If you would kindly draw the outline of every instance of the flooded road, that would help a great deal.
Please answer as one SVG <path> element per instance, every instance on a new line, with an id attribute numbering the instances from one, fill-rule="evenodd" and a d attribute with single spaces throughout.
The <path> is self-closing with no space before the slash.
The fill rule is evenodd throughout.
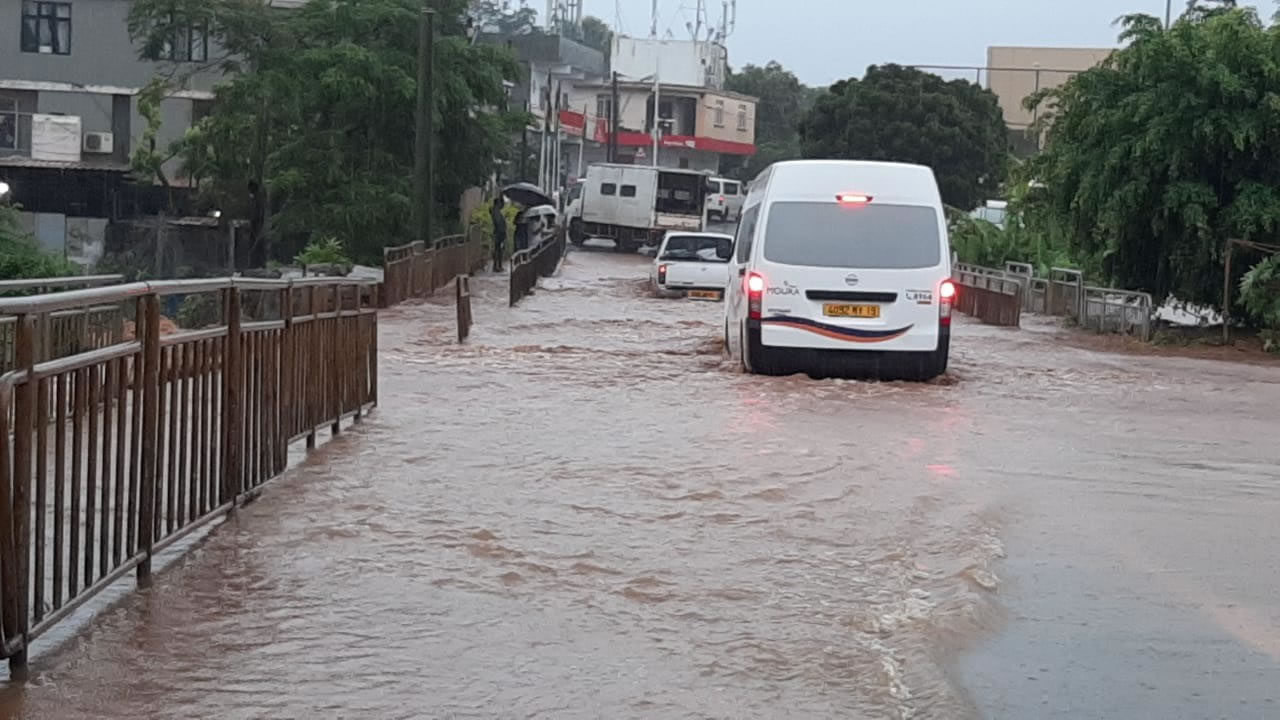
<path id="1" fill-rule="evenodd" d="M 506 309 L 504 281 L 482 277 L 473 284 L 476 326 L 467 346 L 454 345 L 452 306 L 432 304 L 390 310 L 382 319 L 381 406 L 365 423 L 323 447 L 156 578 L 151 589 L 128 593 L 79 632 L 33 656 L 31 681 L 6 688 L 0 706 L 12 716 L 31 718 L 968 718 L 1264 718 L 1280 716 L 1280 521 L 1275 434 L 1280 378 L 1275 368 L 1100 354 L 1054 345 L 1045 325 L 1014 331 L 959 321 L 950 376 L 931 385 L 747 377 L 722 360 L 720 305 L 648 298 L 646 258 L 580 251 L 519 308 Z"/>

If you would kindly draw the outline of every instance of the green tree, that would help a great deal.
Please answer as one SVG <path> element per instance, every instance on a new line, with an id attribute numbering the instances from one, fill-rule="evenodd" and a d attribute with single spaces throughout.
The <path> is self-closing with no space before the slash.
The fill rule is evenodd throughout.
<path id="1" fill-rule="evenodd" d="M 1266 27 L 1253 10 L 1199 3 L 1167 32 L 1157 18 L 1141 14 L 1122 17 L 1124 47 L 1099 66 L 1058 87 L 1028 99 L 1028 105 L 1042 104 L 1048 149 L 1029 163 L 1030 173 L 1046 185 L 1042 229 L 1064 238 L 1075 255 L 1093 259 L 1117 286 L 1149 291 L 1160 299 L 1172 295 L 1189 302 L 1221 306 L 1225 241 L 1231 237 L 1273 243 L 1280 226 L 1280 128 L 1274 120 L 1280 109 L 1280 29 Z M 1240 267 L 1233 282 L 1248 268 Z"/>
<path id="2" fill-rule="evenodd" d="M 723 171 L 745 179 L 753 178 L 774 162 L 801 157 L 800 120 L 812 105 L 817 93 L 801 83 L 797 77 L 774 60 L 764 66 L 748 65 L 728 76 L 725 89 L 757 98 L 755 130 L 757 154 L 749 159 L 727 159 Z"/>
<path id="3" fill-rule="evenodd" d="M 503 35 L 527 33 L 537 28 L 537 10 L 528 6 L 527 0 L 519 0 L 518 5 L 513 6 L 511 0 L 481 0 L 475 2 L 471 12 L 482 29 Z"/>
<path id="4" fill-rule="evenodd" d="M 177 148 L 189 174 L 200 181 L 201 202 L 251 220 L 257 245 L 256 262 L 292 258 L 311 237 L 336 237 L 358 261 L 376 262 L 384 245 L 401 243 L 411 232 L 417 32 L 421 0 L 312 0 L 299 10 L 261 14 L 245 5 L 256 0 L 213 0 L 217 18 L 236 18 L 210 31 L 243 50 L 236 73 L 219 89 L 210 115 L 193 127 Z M 470 43 L 465 36 L 466 0 L 442 0 L 434 4 L 439 13 L 435 60 L 436 216 L 457 221 L 457 199 L 466 187 L 483 183 L 511 147 L 512 130 L 525 122 L 522 115 L 506 112 L 504 80 L 516 76 L 516 63 L 505 48 Z M 136 18 L 134 25 L 145 49 L 155 28 L 165 24 Z M 243 17 L 254 17 L 266 27 L 246 27 Z M 157 3 L 151 10 L 168 17 L 160 0 L 138 0 Z"/>
<path id="5" fill-rule="evenodd" d="M 611 52 L 611 47 L 614 34 L 609 25 L 604 21 L 593 16 L 584 16 L 581 25 L 581 42 L 589 47 L 596 49 L 609 56 Z"/>
<path id="6" fill-rule="evenodd" d="M 1008 156 L 1006 127 L 995 94 L 966 80 L 947 81 L 937 75 L 895 65 L 871 66 L 863 79 L 853 78 L 836 83 L 816 101 L 800 126 L 803 156 L 817 158 L 837 158 L 909 162 L 933 167 L 944 201 L 957 208 L 972 209 L 998 190 L 1005 177 Z"/>

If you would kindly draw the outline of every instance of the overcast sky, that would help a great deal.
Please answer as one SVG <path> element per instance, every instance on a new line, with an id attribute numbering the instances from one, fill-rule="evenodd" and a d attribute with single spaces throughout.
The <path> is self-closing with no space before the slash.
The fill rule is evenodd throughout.
<path id="1" fill-rule="evenodd" d="M 1113 22 L 1124 13 L 1143 12 L 1164 17 L 1166 0 L 738 0 L 738 26 L 728 42 L 730 62 L 734 67 L 776 59 L 810 85 L 825 86 L 838 79 L 862 74 L 868 65 L 889 62 L 904 64 L 985 65 L 986 47 L 993 45 L 1040 45 L 1074 47 L 1113 47 L 1119 34 Z M 642 37 L 649 33 L 650 0 L 584 0 L 585 13 L 599 17 L 616 26 L 619 15 L 623 32 Z M 669 30 L 678 38 L 690 37 L 684 25 L 694 17 L 695 0 L 659 0 L 659 27 L 662 34 Z M 707 0 L 713 19 L 719 17 L 721 0 Z M 545 10 L 545 0 L 531 0 L 530 5 Z M 1174 7 L 1185 7 L 1185 0 L 1174 0 Z"/>

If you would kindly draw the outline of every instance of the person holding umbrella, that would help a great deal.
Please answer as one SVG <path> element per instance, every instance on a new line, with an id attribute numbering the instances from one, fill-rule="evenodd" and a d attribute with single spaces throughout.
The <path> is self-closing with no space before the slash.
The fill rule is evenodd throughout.
<path id="1" fill-rule="evenodd" d="M 503 209 L 505 204 L 503 195 L 499 193 L 494 199 L 490 209 L 491 218 L 493 223 L 493 272 L 503 272 L 502 262 L 505 252 L 505 245 L 507 237 L 507 224 Z"/>

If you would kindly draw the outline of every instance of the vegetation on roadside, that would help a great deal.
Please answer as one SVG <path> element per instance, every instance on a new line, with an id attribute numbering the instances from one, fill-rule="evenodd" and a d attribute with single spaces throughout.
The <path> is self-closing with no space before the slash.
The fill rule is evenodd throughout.
<path id="1" fill-rule="evenodd" d="M 1249 318 L 1263 328 L 1264 349 L 1280 353 L 1280 255 L 1275 255 L 1257 264 L 1244 275 L 1240 284 L 1240 304 L 1248 314 Z"/>
<path id="2" fill-rule="evenodd" d="M 295 263 L 302 266 L 331 265 L 349 268 L 353 263 L 346 253 L 342 242 L 335 237 L 329 236 L 316 239 L 309 243 L 295 258 Z"/>
<path id="3" fill-rule="evenodd" d="M 160 74 L 160 96 L 182 86 L 193 73 L 214 69 L 229 73 L 207 115 L 173 146 L 161 149 L 144 144 L 135 158 L 135 166 L 158 177 L 165 159 L 177 158 L 199 191 L 199 205 L 250 220 L 254 262 L 292 258 L 314 237 L 334 236 L 349 239 L 345 251 L 358 261 L 377 262 L 383 248 L 411 235 L 412 193 L 419 0 L 313 0 L 297 10 L 283 11 L 245 0 L 135 0 L 131 10 L 130 31 L 146 57 L 157 57 L 174 33 L 191 26 L 207 26 L 211 49 L 207 64 L 183 64 Z M 513 133 L 525 124 L 526 114 L 506 110 L 504 80 L 514 79 L 519 69 L 507 48 L 472 43 L 465 37 L 467 0 L 436 1 L 438 38 L 435 47 L 436 212 L 440 221 L 456 223 L 457 199 L 465 188 L 483 183 L 513 148 Z M 158 113 L 148 121 L 148 131 L 160 120 Z"/>
<path id="4" fill-rule="evenodd" d="M 1235 3 L 1196 3 L 1167 31 L 1156 17 L 1132 14 L 1121 19 L 1123 47 L 1097 68 L 1082 73 L 1064 85 L 1032 96 L 1026 104 L 1041 107 L 1039 131 L 1046 132 L 1046 151 L 1028 161 L 1025 176 L 1043 183 L 1042 194 L 1034 199 L 1035 217 L 1026 219 L 1031 228 L 1083 262 L 1095 265 L 1114 286 L 1149 291 L 1159 302 L 1172 295 L 1193 304 L 1222 306 L 1225 243 L 1230 237 L 1272 243 L 1280 230 L 1280 141 L 1274 118 L 1280 107 L 1280 28 L 1263 23 L 1254 9 L 1232 7 Z M 1262 308 L 1273 285 L 1259 280 L 1250 283 L 1246 308 Z M 1238 256 L 1233 285 L 1250 269 Z M 1254 317 L 1265 323 L 1269 313 L 1253 311 Z"/>
<path id="5" fill-rule="evenodd" d="M 19 211 L 15 206 L 0 203 L 0 280 L 11 279 L 23 279 L 64 276 L 75 274 L 76 268 L 62 257 L 42 251 L 33 236 L 23 230 L 19 221 Z"/>

